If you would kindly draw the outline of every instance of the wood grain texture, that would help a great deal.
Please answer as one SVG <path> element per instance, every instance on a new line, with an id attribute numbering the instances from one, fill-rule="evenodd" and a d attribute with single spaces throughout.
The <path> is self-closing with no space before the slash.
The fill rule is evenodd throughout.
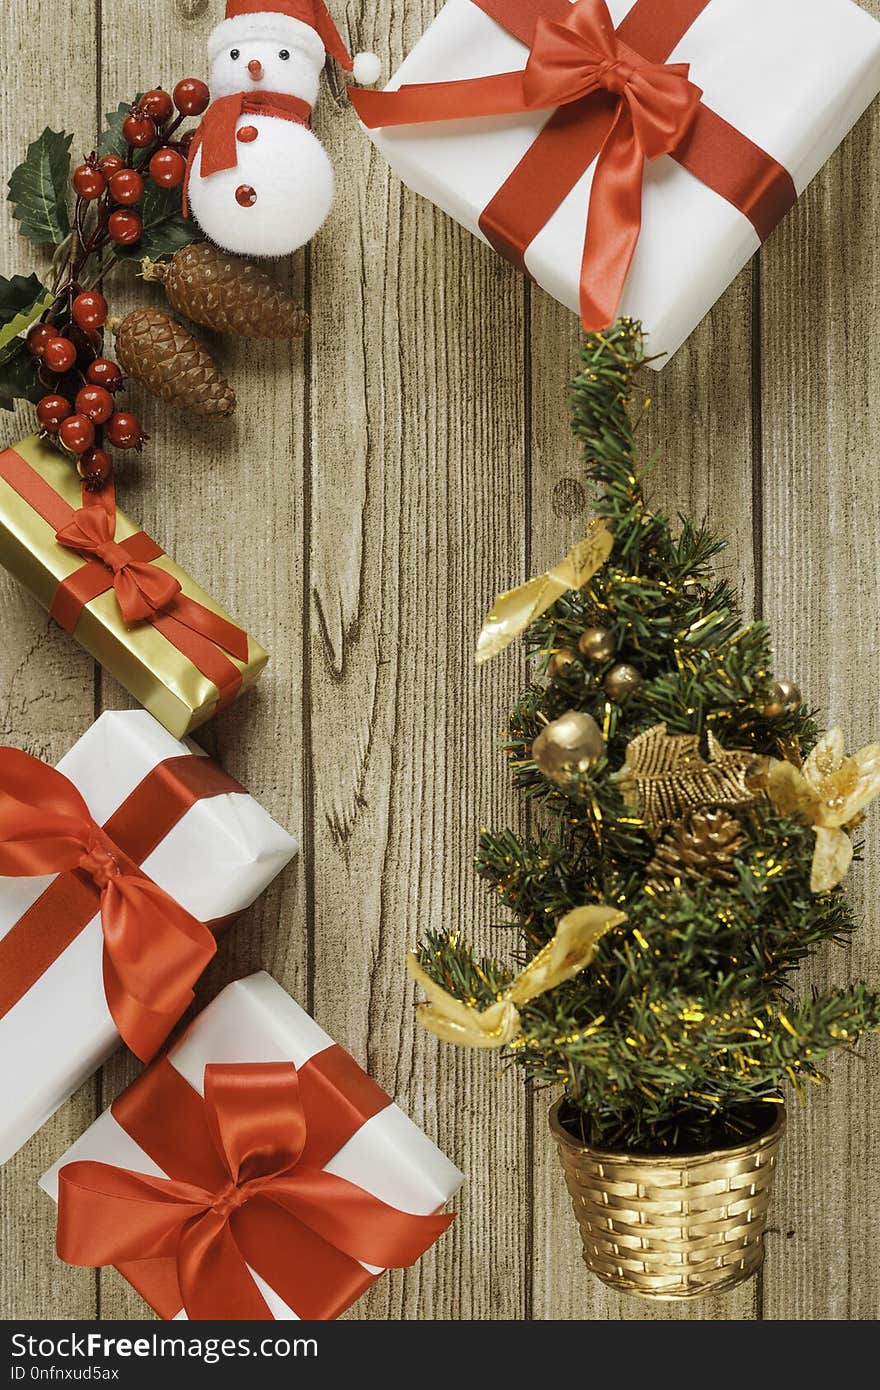
<path id="1" fill-rule="evenodd" d="M 727 1297 L 686 1306 L 644 1303 L 612 1294 L 588 1274 L 546 1122 L 549 1094 L 525 1095 L 513 1070 L 499 1076 L 498 1060 L 442 1048 L 414 1026 L 403 953 L 427 927 L 457 922 L 491 949 L 505 944 L 471 866 L 481 824 L 516 824 L 523 814 L 494 743 L 526 669 L 516 651 L 477 671 L 471 656 L 481 619 L 495 593 L 558 558 L 578 532 L 588 501 L 565 400 L 579 345 L 576 320 L 432 207 L 403 189 L 359 132 L 348 105 L 325 86 L 315 124 L 337 167 L 339 198 L 330 222 L 288 273 L 313 318 L 309 338 L 292 346 L 208 340 L 240 394 L 233 422 L 205 428 L 139 397 L 151 444 L 120 485 L 124 506 L 268 647 L 273 657 L 259 690 L 201 730 L 198 738 L 302 841 L 299 858 L 226 939 L 198 995 L 203 1004 L 232 978 L 267 967 L 467 1172 L 454 1229 L 413 1271 L 385 1276 L 348 1316 L 359 1318 L 631 1319 L 869 1318 L 877 1316 L 878 1046 L 834 1064 L 834 1084 L 791 1117 L 764 1276 Z M 705 517 L 733 540 L 726 559 L 748 612 L 764 610 L 775 631 L 779 674 L 790 674 L 861 743 L 877 729 L 880 495 L 874 454 L 880 429 L 875 179 L 880 119 L 869 116 L 808 192 L 800 207 L 660 377 L 644 375 L 652 400 L 641 455 L 656 459 L 649 487 L 658 507 Z M 205 71 L 205 39 L 220 15 L 219 0 L 85 0 L 68 24 L 32 0 L 8 0 L 0 12 L 0 50 L 17 52 L 0 118 L 0 165 L 8 171 L 40 128 L 32 92 L 65 91 L 63 122 L 90 149 L 96 114 L 154 84 Z M 53 1254 L 52 1211 L 35 1178 L 136 1073 L 121 1053 L 0 1174 L 0 1317 L 143 1317 L 145 1307 L 118 1275 L 61 1268 Z M 128 697 L 1 575 L 0 737 L 55 761 L 102 709 L 128 706 Z M 349 7 L 351 47 L 375 49 L 390 72 L 439 8 L 439 0 Z M 870 922 L 853 949 L 823 958 L 816 982 L 879 977 L 877 826 L 870 826 L 868 864 L 852 878 Z M 2 269 L 30 269 L 30 251 L 7 216 L 0 219 Z M 162 302 L 160 290 L 129 278 L 112 307 Z M 28 427 L 0 416 L 3 443 Z"/>
<path id="2" fill-rule="evenodd" d="M 490 749 L 507 699 L 504 672 L 477 677 L 472 661 L 478 614 L 523 557 L 523 443 L 521 283 L 514 272 L 425 202 L 403 190 L 355 127 L 351 110 L 325 102 L 316 125 L 339 169 L 339 194 L 332 218 L 313 246 L 309 655 L 314 857 L 314 1013 L 450 1152 L 469 1176 L 453 1232 L 412 1271 L 384 1278 L 354 1310 L 354 1317 L 523 1317 L 526 1274 L 526 1140 L 523 1097 L 512 1075 L 497 1088 L 479 1081 L 478 1059 L 439 1049 L 413 1026 L 412 991 L 402 972 L 403 954 L 431 924 L 460 921 L 469 931 L 489 918 L 470 865 L 483 819 L 513 816 L 512 797 L 498 785 Z M 411 45 L 433 14 L 434 4 L 412 4 L 390 14 L 395 55 Z M 387 23 L 360 30 L 356 41 L 387 56 Z M 481 1093 L 489 1096 L 476 1124 L 472 1106 Z M 451 276 L 428 273 L 431 265 L 456 268 Z"/>
<path id="3" fill-rule="evenodd" d="M 877 226 L 880 208 L 876 174 L 880 111 L 873 107 L 764 251 L 761 280 L 761 316 L 765 562 L 764 608 L 775 635 L 778 672 L 795 674 L 808 700 L 822 709 L 827 724 L 841 724 L 852 749 L 877 738 L 880 664 L 880 485 L 876 459 L 880 437 Z M 775 1231 L 765 1280 L 767 1318 L 875 1319 L 880 1311 L 877 1247 L 880 1231 L 876 1186 L 880 1162 L 880 1044 L 873 1038 L 853 1056 L 839 1055 L 828 1068 L 832 1083 L 790 1108 L 790 1126 L 782 1156 Z M 826 948 L 802 983 L 826 989 L 880 978 L 880 860 L 876 819 L 867 825 L 866 861 L 850 874 L 849 890 L 864 924 L 849 949 Z M 880 18 L 880 2 L 864 5 Z"/>
<path id="4" fill-rule="evenodd" d="M 84 731 L 94 718 L 94 675 L 92 662 L 4 572 L 0 570 L 0 608 L 3 640 L 0 644 L 0 742 L 12 744 L 55 762 Z M 92 82 L 95 0 L 83 0 L 77 22 L 59 45 L 57 15 L 43 5 L 18 3 L 0 7 L 0 53 L 16 55 L 16 62 L 5 63 L 7 88 L 0 109 L 0 145 L 4 192 L 7 175 L 46 125 L 33 93 L 45 82 L 45 91 L 68 91 L 63 120 L 79 146 L 90 141 L 95 118 L 95 96 Z M 0 1316 L 9 1317 L 47 1316 L 56 1304 L 59 1272 L 52 1252 L 54 1215 L 36 1183 L 40 1173 L 97 1115 L 97 1083 L 93 1079 L 0 1171 Z M 31 272 L 35 249 L 20 236 L 4 205 L 0 223 L 0 266 L 6 275 Z M 96 1311 L 96 1277 L 90 1270 L 72 1270 L 63 1290 L 63 1317 L 90 1318 Z M 19 407 L 14 414 L 0 412 L 0 447 L 5 447 L 33 429 L 31 409 Z M 84 75 L 76 85 L 66 81 L 70 66 Z"/>

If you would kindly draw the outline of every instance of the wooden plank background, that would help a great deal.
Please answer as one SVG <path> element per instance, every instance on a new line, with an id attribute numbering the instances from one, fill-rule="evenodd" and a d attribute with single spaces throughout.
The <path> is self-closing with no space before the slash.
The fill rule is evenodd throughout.
<path id="1" fill-rule="evenodd" d="M 144 399 L 141 412 L 153 441 L 122 487 L 125 506 L 268 646 L 274 657 L 259 691 L 203 730 L 201 740 L 302 842 L 301 856 L 224 943 L 200 994 L 203 1002 L 240 974 L 267 967 L 441 1144 L 468 1174 L 453 1232 L 411 1272 L 386 1276 L 349 1316 L 364 1318 L 703 1318 L 864 1319 L 878 1316 L 880 1105 L 877 1043 L 833 1064 L 833 1085 L 792 1110 L 763 1275 L 725 1298 L 682 1307 L 616 1297 L 587 1274 L 546 1128 L 546 1096 L 530 1096 L 488 1059 L 442 1049 L 415 1028 L 402 954 L 428 924 L 458 921 L 490 943 L 491 908 L 475 884 L 471 861 L 481 823 L 514 823 L 519 811 L 493 743 L 524 672 L 515 655 L 478 674 L 470 660 L 479 621 L 492 595 L 559 556 L 577 533 L 587 500 L 564 403 L 578 344 L 576 320 L 429 205 L 403 189 L 360 134 L 349 108 L 325 89 L 315 126 L 338 166 L 339 198 L 330 222 L 289 272 L 313 319 L 304 345 L 214 345 L 240 393 L 232 425 L 195 427 Z M 880 353 L 877 261 L 879 106 L 848 139 L 787 221 L 658 380 L 643 450 L 658 454 L 653 490 L 659 506 L 705 516 L 733 540 L 727 559 L 751 609 L 774 625 L 778 674 L 796 676 L 808 697 L 860 743 L 877 735 L 880 664 Z M 100 113 L 145 87 L 205 71 L 205 39 L 220 15 L 219 0 L 82 0 L 68 7 L 9 0 L 0 8 L 0 51 L 10 55 L 0 121 L 3 178 L 46 122 L 76 130 L 76 149 L 89 150 Z M 121 1053 L 0 1172 L 0 1317 L 143 1316 L 144 1306 L 117 1275 L 61 1268 L 53 1253 L 53 1211 L 35 1179 L 135 1073 Z M 127 696 L 1 574 L 0 738 L 55 761 L 103 709 L 126 706 Z M 823 956 L 815 980 L 880 979 L 880 844 L 872 821 L 867 864 L 851 876 L 866 925 L 852 950 Z M 346 7 L 352 48 L 375 48 L 389 73 L 439 8 L 439 0 Z M 29 250 L 7 215 L 0 219 L 0 264 L 6 274 L 31 269 Z M 0 418 L 0 444 L 12 443 L 28 426 L 25 412 Z M 132 304 L 155 292 L 132 286 Z M 861 1 L 880 18 L 880 0 Z"/>

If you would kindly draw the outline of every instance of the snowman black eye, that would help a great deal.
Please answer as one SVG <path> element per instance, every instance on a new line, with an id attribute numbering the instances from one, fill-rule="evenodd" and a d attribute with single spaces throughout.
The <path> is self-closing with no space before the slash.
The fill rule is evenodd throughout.
<path id="1" fill-rule="evenodd" d="M 279 58 L 284 61 L 288 61 L 290 58 L 290 52 L 286 49 L 280 51 Z"/>
<path id="2" fill-rule="evenodd" d="M 231 50 L 230 56 L 233 61 L 237 60 L 240 56 L 240 50 L 236 48 Z"/>

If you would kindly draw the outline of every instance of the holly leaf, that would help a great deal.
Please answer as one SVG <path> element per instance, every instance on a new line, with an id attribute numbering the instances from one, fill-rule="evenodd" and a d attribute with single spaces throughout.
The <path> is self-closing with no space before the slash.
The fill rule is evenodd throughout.
<path id="1" fill-rule="evenodd" d="M 45 288 L 34 273 L 27 277 L 15 276 L 8 280 L 0 275 L 0 351 L 32 325 L 54 301 L 55 295 Z"/>
<path id="2" fill-rule="evenodd" d="M 135 246 L 114 248 L 116 256 L 123 259 L 139 261 L 147 257 L 155 261 L 173 256 L 178 250 L 199 238 L 199 232 L 193 220 L 184 218 L 182 212 L 182 197 L 180 189 L 171 190 L 161 188 L 150 180 L 147 184 L 143 201 L 139 211 L 143 221 L 143 235 Z"/>
<path id="3" fill-rule="evenodd" d="M 124 158 L 128 155 L 128 146 L 123 136 L 122 131 L 123 122 L 131 111 L 131 103 L 120 103 L 116 110 L 106 113 L 107 127 L 99 137 L 98 154 L 103 155 L 110 153 L 116 154 Z M 140 101 L 139 93 L 134 104 Z"/>
<path id="4" fill-rule="evenodd" d="M 16 400 L 27 400 L 36 404 L 45 393 L 45 389 L 38 380 L 36 359 L 29 352 L 23 339 L 15 338 L 0 351 L 0 409 L 11 410 Z"/>
<path id="5" fill-rule="evenodd" d="M 9 181 L 8 201 L 13 205 L 13 217 L 19 221 L 21 234 L 38 245 L 49 243 L 60 245 L 71 231 L 67 201 L 72 135 L 53 131 L 47 127 L 39 138 L 29 146 L 25 161 L 16 168 Z"/>

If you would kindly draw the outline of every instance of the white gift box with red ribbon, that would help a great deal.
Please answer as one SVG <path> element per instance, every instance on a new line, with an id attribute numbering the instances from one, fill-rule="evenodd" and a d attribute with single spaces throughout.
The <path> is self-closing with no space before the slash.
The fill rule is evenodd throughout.
<path id="1" fill-rule="evenodd" d="M 9 1158 L 119 1045 L 120 1037 L 109 1011 L 102 980 L 103 934 L 98 912 L 0 1020 L 0 1163 Z M 252 903 L 297 852 L 296 841 L 249 795 L 241 789 L 196 799 L 142 863 L 143 872 L 199 922 L 213 923 L 240 913 Z M 170 759 L 206 756 L 192 741 L 179 742 L 143 710 L 104 713 L 57 765 L 83 796 L 95 821 L 103 826 L 153 770 Z M 0 943 L 49 887 L 56 875 L 26 878 L 0 878 Z"/>
<path id="2" fill-rule="evenodd" d="M 168 1055 L 168 1062 L 199 1095 L 204 1095 L 205 1068 L 210 1065 L 253 1063 L 293 1063 L 299 1070 L 337 1048 L 328 1034 L 264 971 L 228 985 L 196 1019 Z M 397 1210 L 424 1217 L 440 1211 L 463 1183 L 463 1174 L 395 1103 L 390 1101 L 363 1122 L 324 1166 L 324 1170 L 348 1181 Z M 108 1108 L 44 1175 L 39 1184 L 52 1199 L 58 1201 L 59 1173 L 67 1164 L 92 1161 L 162 1179 L 167 1175 L 117 1121 Z M 251 1267 L 250 1272 L 274 1319 L 298 1321 L 298 1315 Z M 363 1263 L 364 1272 L 377 1277 L 383 1270 Z M 358 1070 L 347 1056 L 345 1063 Z"/>
<path id="3" fill-rule="evenodd" d="M 786 169 L 799 196 L 880 90 L 880 24 L 849 0 L 711 0 L 670 53 L 668 63 L 690 64 L 690 80 L 703 90 L 703 103 Z M 648 162 L 644 176 L 641 232 L 618 311 L 643 321 L 651 353 L 672 355 L 681 345 L 759 247 L 760 238 L 748 218 L 669 155 Z M 545 110 L 506 116 L 381 127 L 370 132 L 375 144 L 404 182 L 482 239 L 481 215 L 532 146 L 550 114 Z M 525 69 L 529 50 L 470 0 L 449 0 L 389 83 L 389 92 L 407 85 L 459 81 Z M 578 313 L 584 240 L 596 159 L 525 250 L 525 266 L 537 284 Z M 615 27 L 628 16 L 636 0 L 607 0 Z"/>

